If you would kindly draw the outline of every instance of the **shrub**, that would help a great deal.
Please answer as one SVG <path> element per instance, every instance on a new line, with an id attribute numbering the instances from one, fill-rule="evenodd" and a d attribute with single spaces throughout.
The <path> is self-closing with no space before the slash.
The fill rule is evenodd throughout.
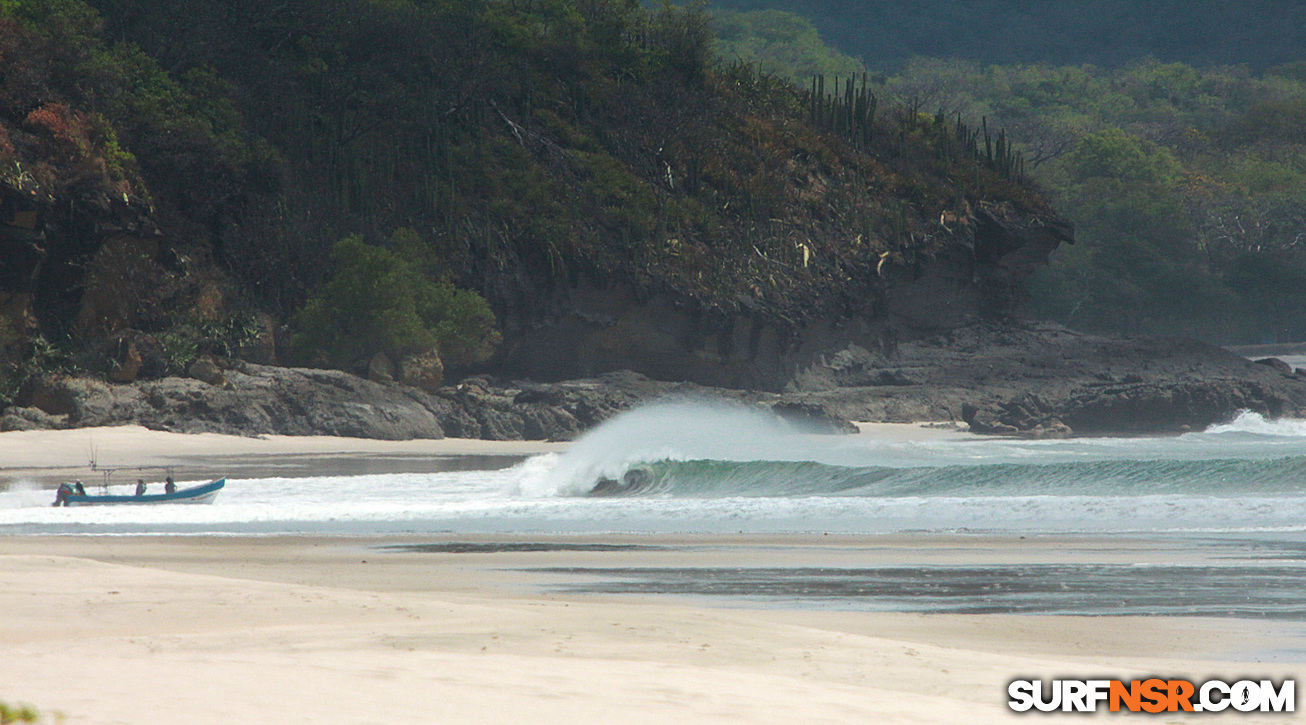
<path id="1" fill-rule="evenodd" d="M 298 330 L 291 342 L 304 355 L 324 354 L 329 364 L 344 368 L 358 368 L 379 351 L 395 359 L 436 349 L 451 363 L 465 363 L 488 358 L 499 341 L 494 316 L 485 300 L 473 292 L 457 289 L 447 280 L 432 278 L 419 262 L 381 247 L 366 244 L 357 236 L 347 237 L 333 246 L 336 273 L 308 300 L 293 321 Z M 397 241 L 411 243 L 411 233 L 396 236 Z"/>
<path id="2" fill-rule="evenodd" d="M 41 717 L 39 711 L 31 705 L 21 704 L 23 705 L 12 706 L 4 702 L 0 702 L 0 725 L 8 725 L 12 723 L 35 723 L 39 722 Z"/>

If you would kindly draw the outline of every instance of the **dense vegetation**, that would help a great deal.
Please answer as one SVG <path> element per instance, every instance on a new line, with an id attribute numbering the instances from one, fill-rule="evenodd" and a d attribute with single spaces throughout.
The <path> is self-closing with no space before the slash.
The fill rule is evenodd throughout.
<path id="1" fill-rule="evenodd" d="M 891 77 L 879 76 L 875 87 L 878 94 L 971 121 L 1005 127 L 1024 156 L 1029 171 L 1077 226 L 1078 244 L 1058 251 L 1052 267 L 1034 278 L 1029 313 L 1085 329 L 1116 333 L 1179 333 L 1226 344 L 1306 340 L 1306 134 L 1306 62 L 1294 62 L 1256 72 L 1247 67 L 1197 67 L 1145 58 L 1113 69 L 1084 65 L 984 65 L 978 62 L 916 58 Z M 792 68 L 796 47 L 814 68 L 844 57 L 810 33 L 798 34 L 782 53 L 756 30 L 744 34 L 739 28 L 803 26 L 804 20 L 773 9 L 754 13 L 729 13 L 736 36 L 731 52 L 770 71 L 806 82 Z M 1261 53 L 1260 46 L 1247 46 L 1245 53 Z"/>
<path id="2" fill-rule="evenodd" d="M 11 350 L 92 370 L 112 368 L 125 331 L 141 331 L 162 348 L 170 371 L 203 352 L 238 353 L 274 331 L 293 361 L 325 360 L 360 371 L 376 348 L 406 354 L 438 337 L 439 353 L 457 363 L 485 356 L 486 311 L 449 285 L 459 285 L 487 299 L 506 336 L 549 314 L 558 289 L 619 284 L 708 312 L 740 306 L 793 320 L 876 304 L 884 265 L 906 264 L 948 242 L 938 220 L 976 205 L 997 204 L 1026 213 L 1049 213 L 1046 204 L 953 124 L 909 106 L 871 105 L 859 85 L 856 138 L 842 112 L 854 89 L 833 86 L 818 99 L 747 62 L 716 63 L 709 19 L 699 7 L 648 9 L 634 0 L 297 0 L 277 3 L 220 0 L 196 5 L 157 0 L 7 0 L 0 4 L 0 32 L 11 46 L 0 57 L 0 125 L 13 142 L 8 190 L 46 200 L 71 229 L 102 207 L 132 220 L 124 234 L 55 235 L 83 245 L 49 250 L 30 294 L 38 325 L 10 331 Z M 357 270 L 371 270 L 371 300 L 390 299 L 402 313 L 350 306 L 368 340 L 341 341 L 321 320 L 370 292 L 347 281 Z"/>
<path id="3" fill-rule="evenodd" d="M 782 10 L 810 19 L 825 39 L 845 53 L 858 58 L 877 71 L 895 72 L 911 58 L 965 59 L 985 65 L 1037 63 L 1118 67 L 1149 57 L 1202 67 L 1244 64 L 1260 70 L 1300 59 L 1302 27 L 1306 27 L 1306 5 L 1292 0 L 1086 0 L 1043 2 L 1024 0 L 858 0 L 713 0 L 713 7 L 737 11 Z"/>
<path id="4" fill-rule="evenodd" d="M 486 360 L 499 340 L 493 315 L 483 298 L 471 292 L 455 289 L 438 266 L 423 262 L 429 255 L 416 234 L 406 229 L 397 232 L 389 249 L 364 243 L 359 236 L 349 236 L 334 246 L 335 274 L 311 296 L 296 316 L 296 346 L 307 356 L 321 355 L 321 366 L 347 367 L 380 351 L 394 361 L 439 348 L 446 363 L 463 364 Z"/>
<path id="5" fill-rule="evenodd" d="M 1007 127 L 1024 150 L 1033 173 L 1077 227 L 1078 244 L 1060 251 L 1051 268 L 1036 278 L 1031 313 L 1089 329 L 1123 333 L 1179 333 L 1224 343 L 1249 343 L 1306 339 L 1306 134 L 1306 73 L 1299 63 L 1256 74 L 1245 68 L 1195 68 L 1183 64 L 1143 61 L 1117 70 L 1042 65 L 982 68 L 971 63 L 919 60 L 888 81 L 890 91 L 968 117 L 985 117 Z"/>
<path id="6" fill-rule="evenodd" d="M 723 62 L 759 63 L 764 72 L 773 73 L 804 87 L 813 76 L 859 76 L 867 70 L 860 61 L 827 45 L 809 20 L 794 14 L 777 10 L 763 10 L 744 12 L 714 9 L 712 13 L 712 28 L 716 36 L 714 51 Z"/>

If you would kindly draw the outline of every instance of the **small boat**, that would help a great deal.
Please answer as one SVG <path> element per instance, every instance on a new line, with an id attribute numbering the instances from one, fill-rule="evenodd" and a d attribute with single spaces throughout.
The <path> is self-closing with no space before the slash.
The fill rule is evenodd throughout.
<path id="1" fill-rule="evenodd" d="M 225 477 L 202 485 L 176 490 L 170 493 L 134 495 L 92 495 L 74 492 L 70 486 L 66 493 L 62 486 L 54 505 L 76 506 L 134 504 L 160 504 L 167 503 L 190 504 L 211 504 L 218 493 L 225 485 Z"/>

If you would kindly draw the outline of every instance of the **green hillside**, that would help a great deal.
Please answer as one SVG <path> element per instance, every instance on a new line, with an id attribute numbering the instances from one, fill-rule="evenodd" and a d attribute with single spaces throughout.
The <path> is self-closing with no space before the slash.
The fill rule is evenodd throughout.
<path id="1" fill-rule="evenodd" d="M 7 133 L 6 241 L 4 348 L 13 385 L 35 364 L 124 376 L 127 362 L 148 374 L 182 370 L 200 354 L 237 355 L 366 371 L 375 353 L 469 364 L 551 316 L 570 290 L 622 286 L 640 299 L 655 295 L 707 317 L 739 310 L 789 324 L 876 307 L 887 270 L 928 258 L 960 231 L 939 224 L 985 205 L 1033 216 L 1053 214 L 1003 151 L 981 153 L 974 131 L 873 94 L 844 75 L 818 98 L 749 63 L 715 61 L 709 18 L 697 9 L 645 8 L 632 0 L 448 1 L 306 0 L 269 4 L 224 0 L 190 6 L 156 0 L 20 0 L 0 5 L 6 72 L 0 78 L 0 129 Z M 351 279 L 386 286 L 370 295 Z M 347 324 L 324 324 L 342 311 L 352 314 Z"/>
<path id="2" fill-rule="evenodd" d="M 877 93 L 978 124 L 986 120 L 1009 131 L 1030 172 L 1077 228 L 1078 245 L 1059 250 L 1050 268 L 1033 277 L 1027 314 L 1090 330 L 1120 334 L 1183 334 L 1223 344 L 1306 340 L 1306 139 L 1303 135 L 1306 71 L 1299 50 L 1291 62 L 1258 71 L 1249 66 L 1212 67 L 1208 56 L 1193 64 L 1133 58 L 1123 45 L 1109 67 L 1032 62 L 991 66 L 979 49 L 970 61 L 915 57 L 890 76 L 877 76 Z M 807 19 L 773 9 L 742 13 L 724 11 L 731 20 L 731 53 L 803 82 L 791 59 L 797 54 L 829 63 L 842 56 L 812 32 L 794 33 L 783 51 L 766 41 L 765 27 L 807 28 Z M 1156 39 L 1181 36 L 1213 18 L 1199 2 L 1186 11 L 1187 23 L 1159 31 Z M 1268 61 L 1270 46 L 1250 42 L 1234 60 L 1251 64 Z M 1004 17 L 1013 24 L 1023 17 L 1012 6 Z M 1255 23 L 1256 4 L 1238 22 Z M 1136 10 L 1143 15 L 1156 7 L 1142 2 Z M 1043 5 L 1029 13 L 1049 13 L 1054 9 Z"/>
<path id="3" fill-rule="evenodd" d="M 886 91 L 972 118 L 986 117 L 1010 130 L 1037 178 L 1077 227 L 1077 245 L 1059 251 L 1051 267 L 1035 277 L 1030 313 L 1088 329 L 1120 333 L 1180 333 L 1222 343 L 1252 343 L 1306 339 L 1306 134 L 1306 77 L 1298 63 L 1259 73 L 1243 68 L 1206 68 L 1146 61 L 1115 70 L 1043 65 L 982 67 L 968 63 L 919 59 L 888 80 Z"/>

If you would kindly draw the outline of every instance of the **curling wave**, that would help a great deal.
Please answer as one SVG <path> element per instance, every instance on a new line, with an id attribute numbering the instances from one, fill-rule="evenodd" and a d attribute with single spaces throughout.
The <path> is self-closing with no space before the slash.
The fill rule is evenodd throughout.
<path id="1" fill-rule="evenodd" d="M 622 472 L 597 478 L 587 496 L 732 497 L 845 496 L 895 497 L 912 496 L 1115 496 L 1175 494 L 1209 495 L 1306 493 L 1306 455 L 1271 459 L 1145 460 L 1118 460 L 1028 464 L 1009 463 L 931 467 L 845 467 L 809 461 L 778 461 L 666 460 L 634 464 Z"/>

